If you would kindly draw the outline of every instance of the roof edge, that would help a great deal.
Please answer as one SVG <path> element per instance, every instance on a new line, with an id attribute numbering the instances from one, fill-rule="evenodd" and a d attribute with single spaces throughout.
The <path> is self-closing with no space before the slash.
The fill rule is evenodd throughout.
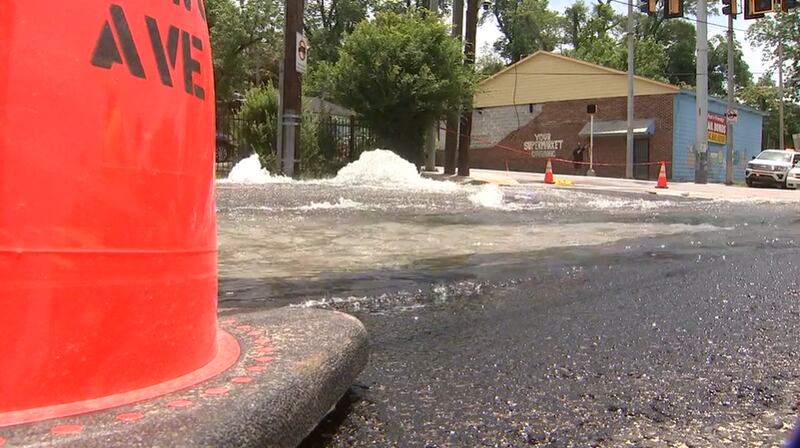
<path id="1" fill-rule="evenodd" d="M 616 74 L 627 75 L 627 72 L 625 72 L 597 64 L 556 53 L 542 50 L 538 50 L 515 63 L 508 65 L 496 73 L 480 81 L 479 84 L 484 84 L 508 71 L 514 67 L 519 65 L 537 56 L 542 54 L 591 67 Z M 681 92 L 681 88 L 673 85 L 637 75 L 634 75 L 634 79 L 669 89 L 676 93 Z"/>
<path id="2" fill-rule="evenodd" d="M 764 117 L 771 115 L 766 112 L 758 110 L 752 107 L 739 102 L 735 103 L 736 108 L 741 110 L 745 110 L 752 113 L 760 115 Z M 679 94 L 685 94 L 696 98 L 696 91 L 688 89 L 680 89 Z M 727 105 L 727 100 L 716 96 L 709 95 L 708 98 L 713 101 Z"/>

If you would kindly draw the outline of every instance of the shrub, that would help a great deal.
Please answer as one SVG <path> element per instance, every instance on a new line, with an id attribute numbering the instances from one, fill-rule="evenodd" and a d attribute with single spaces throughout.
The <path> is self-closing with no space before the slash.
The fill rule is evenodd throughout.
<path id="1" fill-rule="evenodd" d="M 273 86 L 253 86 L 246 92 L 243 104 L 237 116 L 241 121 L 242 143 L 249 152 L 257 152 L 262 165 L 272 173 L 280 172 L 280 161 L 277 152 L 277 132 L 278 92 Z M 321 177 L 334 172 L 339 168 L 333 160 L 335 153 L 330 137 L 319 124 L 319 119 L 311 114 L 304 114 L 300 129 L 301 163 L 301 172 L 297 174 L 302 177 Z"/>
<path id="2" fill-rule="evenodd" d="M 247 90 L 238 117 L 241 122 L 241 134 L 242 144 L 246 146 L 249 151 L 257 153 L 263 166 L 273 173 L 279 171 L 276 140 L 277 136 L 277 127 L 278 97 L 277 90 L 271 86 L 255 86 Z"/>

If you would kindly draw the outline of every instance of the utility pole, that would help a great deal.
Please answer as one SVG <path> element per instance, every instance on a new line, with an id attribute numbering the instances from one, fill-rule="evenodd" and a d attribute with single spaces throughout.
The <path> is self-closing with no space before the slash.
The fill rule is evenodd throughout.
<path id="1" fill-rule="evenodd" d="M 784 93 L 783 70 L 784 56 L 783 52 L 784 48 L 783 43 L 783 39 L 781 38 L 778 44 L 778 78 L 779 83 L 778 87 L 779 103 L 779 149 L 786 149 L 784 133 L 785 135 L 784 120 Z"/>
<path id="2" fill-rule="evenodd" d="M 469 150 L 471 143 L 471 135 L 473 108 L 470 100 L 470 104 L 464 108 L 461 119 L 460 133 L 458 153 L 458 175 L 463 176 L 469 176 L 470 172 L 469 159 Z M 464 63 L 471 69 L 473 69 L 475 59 L 478 10 L 478 0 L 467 0 L 467 18 L 465 38 L 465 59 Z"/>
<path id="3" fill-rule="evenodd" d="M 696 160 L 695 183 L 703 184 L 707 182 L 706 162 L 707 158 L 708 118 L 708 81 L 707 18 L 707 0 L 697 0 L 697 29 L 696 50 L 697 57 L 696 70 L 697 84 L 696 101 L 697 106 L 695 147 L 697 162 Z"/>
<path id="4" fill-rule="evenodd" d="M 727 66 L 727 107 L 728 111 L 733 111 L 735 107 L 734 49 L 733 14 L 728 14 L 728 20 L 727 39 L 728 43 Z M 726 157 L 726 172 L 725 183 L 729 185 L 733 184 L 733 165 L 734 143 L 734 126 L 728 117 L 726 134 L 727 138 Z M 735 2 L 737 0 L 730 0 Z"/>
<path id="5" fill-rule="evenodd" d="M 633 161 L 634 141 L 633 130 L 634 108 L 634 60 L 635 49 L 634 34 L 634 7 L 633 2 L 636 0 L 629 0 L 628 5 L 628 24 L 627 28 L 628 40 L 628 59 L 627 82 L 627 121 L 626 144 L 626 163 L 625 178 L 633 178 Z"/>
<path id="6" fill-rule="evenodd" d="M 590 114 L 590 133 L 589 156 L 589 168 L 586 175 L 592 177 L 596 176 L 596 172 L 593 168 L 593 153 L 594 131 L 594 114 Z"/>
<path id="7" fill-rule="evenodd" d="M 301 77 L 297 70 L 297 33 L 302 32 L 303 20 L 303 10 L 304 0 L 285 0 L 284 54 L 283 63 L 283 78 L 280 91 L 281 123 L 282 129 L 280 134 L 282 139 L 280 159 L 282 172 L 288 176 L 293 176 L 299 173 L 300 163 L 299 128 L 302 114 L 301 103 Z"/>
<path id="8" fill-rule="evenodd" d="M 456 173 L 456 156 L 459 139 L 459 117 L 460 111 L 452 111 L 447 118 L 446 127 L 444 156 L 445 160 L 444 165 L 444 173 L 452 175 Z M 464 4 L 463 0 L 453 0 L 452 20 L 453 24 L 452 31 L 453 36 L 462 41 L 463 25 L 463 14 Z"/>
<path id="9" fill-rule="evenodd" d="M 439 131 L 439 118 L 437 117 L 428 130 L 425 140 L 425 153 L 426 151 L 425 168 L 426 171 L 435 171 L 436 159 L 436 142 Z M 438 0 L 429 0 L 429 8 L 432 14 L 438 14 Z"/>

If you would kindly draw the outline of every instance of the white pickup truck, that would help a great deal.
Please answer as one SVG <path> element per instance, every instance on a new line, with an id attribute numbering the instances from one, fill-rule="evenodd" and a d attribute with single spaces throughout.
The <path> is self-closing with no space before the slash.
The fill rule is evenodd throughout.
<path id="1" fill-rule="evenodd" d="M 763 151 L 752 160 L 748 162 L 745 172 L 746 185 L 750 186 L 766 184 L 780 188 L 795 188 L 797 184 L 800 184 L 800 179 L 794 177 L 789 181 L 790 172 L 800 160 L 800 153 L 789 150 L 770 150 Z"/>

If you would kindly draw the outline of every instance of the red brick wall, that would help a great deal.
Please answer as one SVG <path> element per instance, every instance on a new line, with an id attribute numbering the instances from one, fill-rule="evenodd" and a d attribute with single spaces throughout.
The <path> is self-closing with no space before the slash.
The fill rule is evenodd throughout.
<path id="1" fill-rule="evenodd" d="M 588 120 L 586 106 L 592 103 L 597 104 L 598 110 L 595 121 L 626 120 L 626 97 L 591 100 L 566 101 L 543 104 L 543 110 L 532 122 L 505 137 L 498 145 L 510 147 L 522 152 L 524 142 L 535 140 L 534 134 L 551 133 L 551 140 L 563 140 L 563 145 L 555 156 L 572 161 L 572 152 L 579 140 L 578 134 Z M 673 121 L 673 94 L 636 97 L 634 105 L 636 119 L 656 119 L 655 134 L 649 137 L 649 161 L 671 161 L 672 153 Z M 495 147 L 487 149 L 471 149 L 470 154 L 470 165 L 475 168 L 506 169 L 506 163 L 510 170 L 543 172 L 546 164 L 546 158 L 536 158 L 516 152 Z M 595 166 L 595 170 L 599 176 L 624 177 L 625 171 L 624 167 L 626 148 L 625 136 L 595 138 L 594 162 L 611 163 L 623 165 L 612 167 Z M 554 163 L 554 173 L 573 174 L 575 171 L 572 164 Z M 655 179 L 658 175 L 660 166 L 654 165 L 649 168 L 650 178 Z M 580 141 L 588 146 L 588 136 L 580 137 Z M 584 153 L 584 160 L 588 162 L 588 153 Z"/>

